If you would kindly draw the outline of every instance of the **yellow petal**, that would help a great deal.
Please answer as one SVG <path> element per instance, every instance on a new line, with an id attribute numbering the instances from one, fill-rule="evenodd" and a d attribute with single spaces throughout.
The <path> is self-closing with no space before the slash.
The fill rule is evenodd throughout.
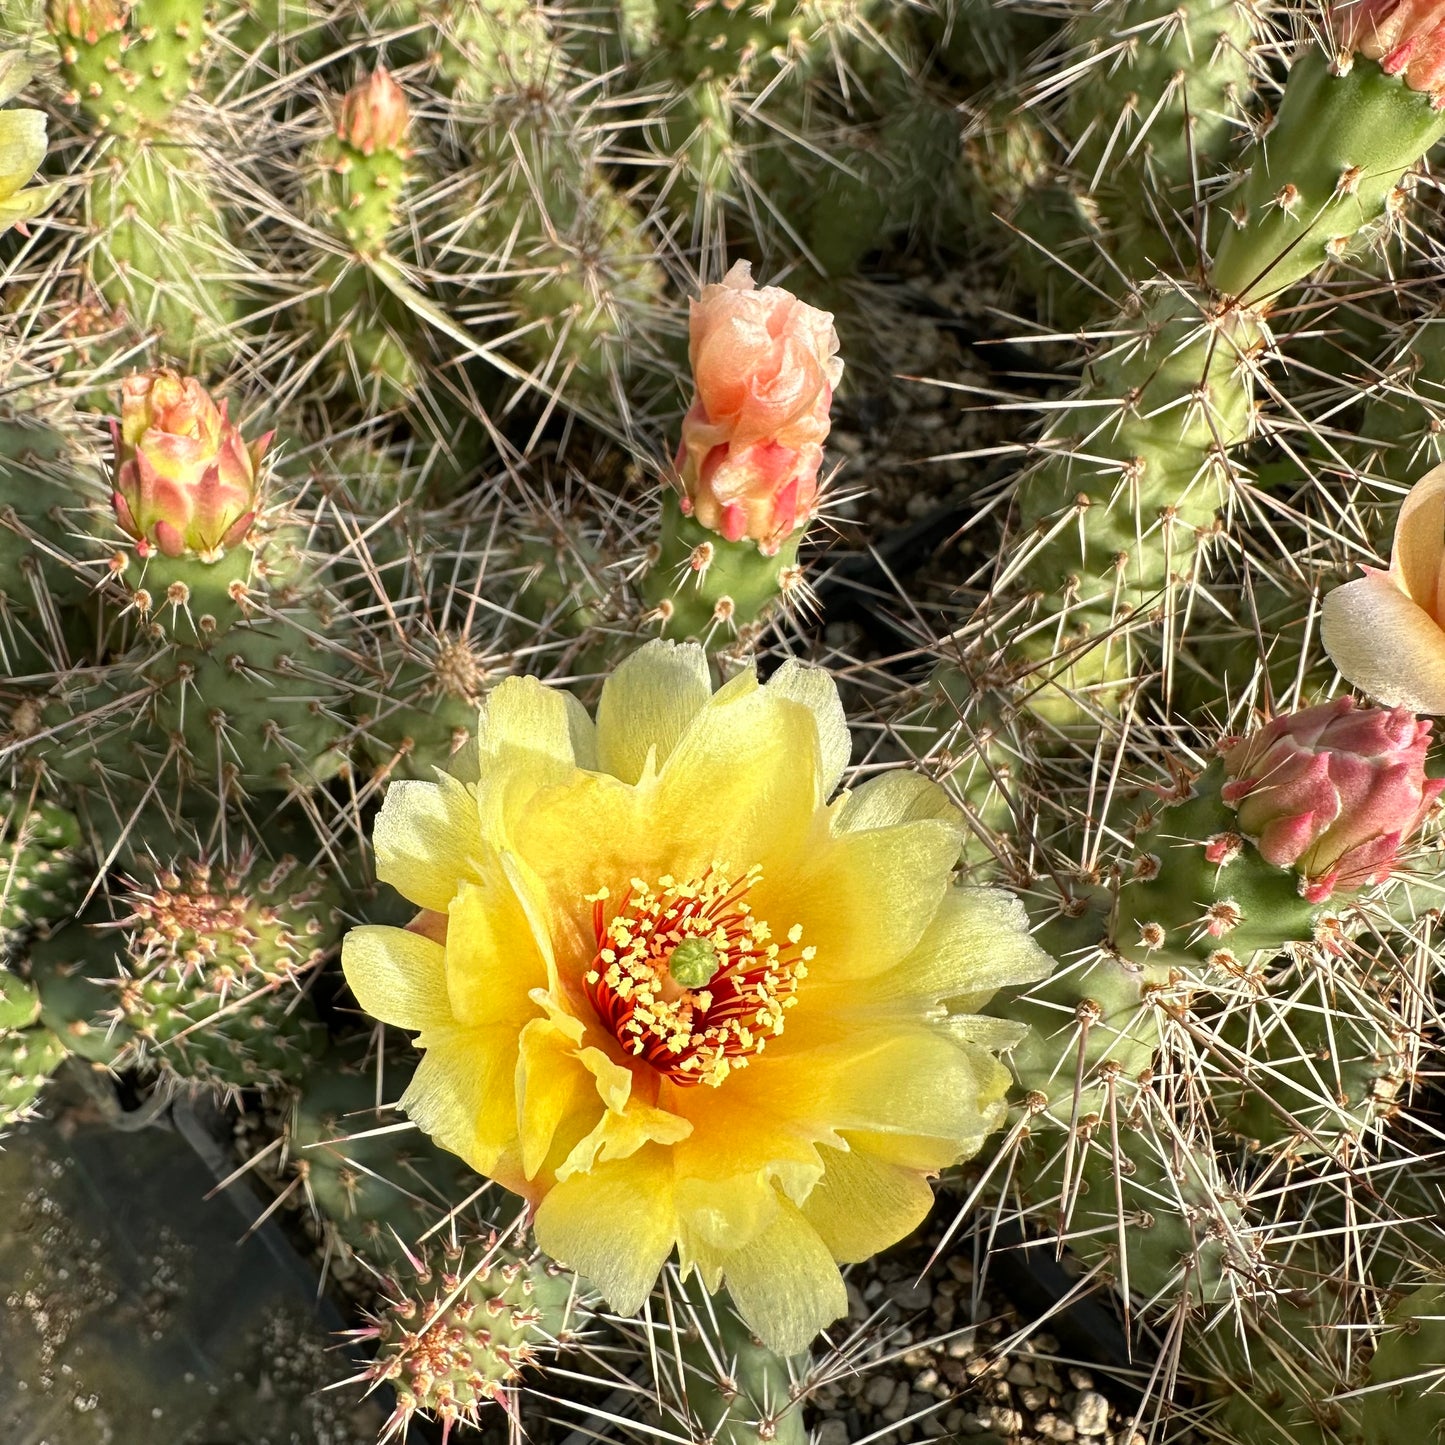
<path id="1" fill-rule="evenodd" d="M 955 1159 L 998 1124 L 1009 1081 L 1008 1070 L 989 1054 L 973 1046 L 952 1040 L 943 1027 L 895 1023 L 863 1032 L 855 1027 L 853 1037 L 823 1048 L 791 1054 L 769 1052 L 757 1067 L 726 1083 L 727 1091 L 740 1083 L 739 1096 L 760 1089 L 766 1074 L 767 1096 L 792 1099 L 790 1114 L 795 1128 L 811 1127 L 815 1139 L 840 1147 L 836 1131 L 864 1130 L 916 1135 L 957 1142 Z"/>
<path id="2" fill-rule="evenodd" d="M 907 1236 L 924 1220 L 933 1205 L 933 1190 L 922 1172 L 901 1167 L 879 1159 L 857 1146 L 845 1152 L 825 1147 L 822 1151 L 826 1172 L 803 1206 L 803 1215 L 816 1230 L 836 1260 L 849 1263 L 863 1261 Z"/>
<path id="3" fill-rule="evenodd" d="M 618 1314 L 633 1315 L 642 1307 L 673 1247 L 676 1231 L 671 1163 L 666 1150 L 653 1144 L 628 1158 L 601 1164 L 595 1170 L 560 1181 L 544 1197 L 535 1217 L 535 1236 L 541 1249 L 593 1282 Z"/>
<path id="4" fill-rule="evenodd" d="M 485 833 L 496 840 L 493 830 L 521 810 L 538 790 L 569 781 L 577 768 L 592 769 L 597 765 L 595 726 L 578 700 L 565 689 L 545 686 L 537 678 L 513 676 L 503 680 L 484 700 L 477 736 L 480 779 L 478 793 Z"/>
<path id="5" fill-rule="evenodd" d="M 631 784 L 640 778 L 650 751 L 658 767 L 663 765 L 689 724 L 710 698 L 712 690 L 706 655 L 701 646 L 654 640 L 626 658 L 605 681 L 598 707 L 597 726 L 598 767 Z"/>
<path id="6" fill-rule="evenodd" d="M 46 148 L 46 118 L 42 112 L 34 110 L 11 110 L 0 113 L 0 202 L 7 201 L 29 181 L 44 159 Z"/>
<path id="7" fill-rule="evenodd" d="M 1333 663 L 1347 680 L 1382 703 L 1432 714 L 1445 714 L 1445 634 L 1426 611 L 1401 592 L 1386 575 L 1373 574 L 1333 589 L 1324 599 L 1321 623 L 1322 642 Z"/>
<path id="8" fill-rule="evenodd" d="M 631 1098 L 620 1112 L 610 1110 L 604 1114 L 593 1129 L 572 1150 L 555 1172 L 559 1181 L 577 1173 L 588 1171 L 609 1160 L 628 1158 L 649 1143 L 673 1145 L 687 1138 L 692 1133 L 692 1123 L 675 1114 Z"/>
<path id="9" fill-rule="evenodd" d="M 548 899 L 559 961 L 569 955 L 577 968 L 593 956 L 591 905 L 585 897 L 603 885 L 619 889 L 635 876 L 651 881 L 668 872 L 680 878 L 697 877 L 718 861 L 741 872 L 755 864 L 780 877 L 792 871 L 825 817 L 817 808 L 818 744 L 813 716 L 806 708 L 753 687 L 719 691 L 690 724 L 657 776 L 632 787 L 604 774 L 577 773 L 564 785 L 540 791 L 510 824 L 513 847 L 539 878 Z M 565 944 L 558 931 L 565 920 Z"/>
<path id="10" fill-rule="evenodd" d="M 545 933 L 533 923 L 502 860 L 494 857 L 483 870 L 484 882 L 463 884 L 451 905 L 446 958 L 447 985 L 453 1011 L 459 1022 L 477 1026 L 508 1023 L 519 1029 L 538 1012 L 530 997 L 531 990 L 551 985 L 550 948 Z"/>
<path id="11" fill-rule="evenodd" d="M 767 919 L 778 932 L 800 924 L 803 943 L 818 950 L 809 974 L 823 980 L 863 978 L 895 966 L 915 948 L 947 891 L 960 848 L 960 831 L 950 822 L 930 818 L 897 826 L 846 833 L 814 849 L 811 859 L 795 877 L 772 878 L 765 872 L 751 899 L 759 916 Z"/>
<path id="12" fill-rule="evenodd" d="M 523 1172 L 529 1180 L 534 1179 L 549 1155 L 560 1124 L 584 1100 L 589 1101 L 593 1113 L 601 1111 L 589 1075 L 576 1059 L 576 1040 L 550 1019 L 536 1018 L 522 1029 L 515 1077 L 516 1113 L 521 1146 Z"/>
<path id="13" fill-rule="evenodd" d="M 891 1005 L 917 1010 L 946 999 L 954 1012 L 975 1013 L 999 988 L 1045 978 L 1055 964 L 1029 934 L 1027 912 L 1019 899 L 999 889 L 955 887 L 948 892 L 915 949 L 894 968 L 853 989 L 854 1005 L 869 1013 Z"/>
<path id="14" fill-rule="evenodd" d="M 712 1183 L 746 1175 L 775 1182 L 794 1200 L 804 1199 L 823 1171 L 815 1143 L 818 1138 L 836 1139 L 829 1124 L 807 1109 L 798 1108 L 797 1077 L 771 1068 L 772 1054 L 767 1051 L 746 1068 L 734 1071 L 720 1088 L 664 1089 L 662 1098 L 667 1108 L 691 1123 L 691 1135 L 678 1145 L 674 1155 L 680 1177 L 689 1177 Z"/>
<path id="15" fill-rule="evenodd" d="M 881 1162 L 891 1164 L 923 1176 L 934 1175 L 957 1162 L 960 1157 L 967 1158 L 977 1154 L 982 1142 L 981 1136 L 960 1153 L 955 1142 L 923 1136 L 889 1132 L 885 1133 L 862 1130 L 849 1130 L 848 1142 L 854 1149 L 865 1150 L 873 1158 Z"/>
<path id="16" fill-rule="evenodd" d="M 62 188 L 58 184 L 20 190 L 8 199 L 0 202 L 0 233 L 36 217 L 57 198 Z"/>
<path id="17" fill-rule="evenodd" d="M 689 1177 L 679 1168 L 676 1189 L 676 1204 L 679 1223 L 680 1260 L 686 1265 L 694 1254 L 730 1253 L 753 1240 L 776 1219 L 782 1200 L 776 1187 L 758 1174 L 737 1175 L 726 1179 L 703 1180 Z"/>
<path id="18" fill-rule="evenodd" d="M 504 1027 L 483 1029 L 454 1029 L 432 1031 L 422 1037 L 427 1049 L 400 1103 L 401 1110 L 439 1145 L 461 1156 L 472 1168 L 519 1194 L 528 1194 L 516 1124 L 515 1087 L 518 1035 L 514 1029 Z"/>
<path id="19" fill-rule="evenodd" d="M 367 925 L 354 928 L 345 936 L 342 948 L 342 965 L 348 984 L 363 1009 L 379 1021 L 415 1032 L 448 1025 L 454 1022 L 447 990 L 444 948 L 433 940 L 408 930 L 378 925 Z"/>
<path id="20" fill-rule="evenodd" d="M 835 812 L 834 827 L 837 832 L 864 830 L 932 818 L 950 821 L 961 826 L 962 816 L 943 788 L 920 773 L 901 769 L 896 769 L 871 778 L 849 793 Z"/>
<path id="21" fill-rule="evenodd" d="M 437 782 L 399 781 L 391 783 L 374 827 L 373 839 L 378 877 L 420 908 L 445 913 L 462 880 L 479 881 L 482 870 L 483 848 L 475 800 L 465 787 L 454 779 L 442 774 Z"/>
<path id="22" fill-rule="evenodd" d="M 766 877 L 790 867 L 820 821 L 822 753 L 814 711 L 767 688 L 730 688 L 721 689 L 691 723 L 659 774 L 651 822 L 670 843 L 673 871 L 692 877 L 718 859 L 741 871 L 757 863 Z"/>
<path id="23" fill-rule="evenodd" d="M 1418 481 L 1403 500 L 1397 515 L 1390 570 L 1395 574 L 1408 596 L 1436 618 L 1440 618 L 1442 572 L 1445 568 L 1445 466 L 1437 466 Z"/>
<path id="24" fill-rule="evenodd" d="M 806 1349 L 819 1332 L 847 1312 L 848 1302 L 843 1280 L 826 1245 L 795 1205 L 783 1200 L 771 1225 L 743 1247 L 727 1256 L 725 1274 L 729 1294 L 742 1319 L 769 1348 L 781 1354 L 796 1354 Z"/>
<path id="25" fill-rule="evenodd" d="M 845 712 L 835 683 L 829 671 L 790 659 L 782 665 L 766 684 L 768 694 L 790 699 L 808 708 L 813 714 L 818 734 L 821 769 L 819 776 L 819 800 L 824 801 L 831 796 L 851 762 L 852 743 Z"/>

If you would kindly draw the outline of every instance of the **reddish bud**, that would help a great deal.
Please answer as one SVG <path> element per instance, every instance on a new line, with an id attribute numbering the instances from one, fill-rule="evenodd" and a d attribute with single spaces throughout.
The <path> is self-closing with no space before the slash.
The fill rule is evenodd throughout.
<path id="1" fill-rule="evenodd" d="M 142 557 L 157 550 L 170 557 L 195 552 L 204 560 L 214 560 L 245 537 L 256 515 L 257 472 L 272 435 L 247 445 L 228 417 L 224 401 L 219 408 L 200 382 L 165 368 L 124 380 L 121 419 L 111 423 L 116 456 L 115 485 L 111 501 L 120 527 L 137 542 Z"/>
<path id="2" fill-rule="evenodd" d="M 1445 102 L 1445 9 L 1435 0 L 1347 0 L 1330 11 L 1336 39 L 1342 56 L 1358 54 L 1377 61 L 1386 75 L 1400 75 L 1408 88 L 1430 95 L 1438 106 Z"/>
<path id="3" fill-rule="evenodd" d="M 1405 709 L 1358 708 L 1350 697 L 1278 717 L 1250 737 L 1230 744 L 1224 751 L 1224 769 L 1230 780 L 1221 791 L 1222 800 L 1236 809 L 1241 832 L 1248 836 L 1268 863 L 1300 873 L 1301 893 L 1312 901 L 1322 901 L 1338 890 L 1353 890 L 1386 880 L 1395 868 L 1399 852 L 1417 830 L 1445 785 L 1424 775 L 1431 726 Z"/>

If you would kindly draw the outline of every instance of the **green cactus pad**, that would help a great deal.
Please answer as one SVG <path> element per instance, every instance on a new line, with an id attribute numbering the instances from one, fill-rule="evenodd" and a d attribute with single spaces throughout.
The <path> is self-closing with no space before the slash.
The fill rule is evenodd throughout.
<path id="1" fill-rule="evenodd" d="M 643 594 L 662 624 L 662 635 L 680 640 L 698 638 L 712 646 L 726 646 L 740 632 L 764 621 L 802 582 L 796 558 L 804 529 L 800 528 L 772 555 L 766 555 L 749 539 L 731 543 L 683 513 L 677 494 L 668 490 L 663 503 L 662 542 L 660 554 L 644 579 Z"/>
<path id="2" fill-rule="evenodd" d="M 545 1345 L 569 1328 L 577 1288 L 576 1279 L 541 1260 L 520 1255 L 494 1242 L 479 1241 L 461 1245 L 431 1246 L 424 1255 L 408 1262 L 412 1268 L 389 1279 L 370 1327 L 360 1333 L 377 1341 L 377 1356 L 366 1372 L 373 1379 L 390 1381 L 397 1397 L 392 1426 L 403 1430 L 413 1415 L 440 1420 L 448 1432 L 458 1423 L 478 1426 L 485 1406 L 506 1400 L 507 1390 Z"/>
<path id="3" fill-rule="evenodd" d="M 1386 75 L 1377 62 L 1356 56 L 1348 72 L 1338 74 L 1318 50 L 1295 62 L 1269 143 L 1233 207 L 1237 226 L 1225 234 L 1216 258 L 1212 279 L 1217 290 L 1257 308 L 1346 250 L 1360 232 L 1384 216 L 1388 200 L 1402 178 L 1445 132 L 1445 116 L 1428 95 L 1408 89 L 1402 77 Z"/>
<path id="4" fill-rule="evenodd" d="M 72 100 L 83 108 L 98 130 L 123 137 L 163 128 L 190 91 L 201 62 L 206 36 L 206 6 L 193 0 L 132 0 L 128 7 L 114 0 L 83 0 L 76 6 L 82 34 L 71 34 L 68 27 L 56 33 L 64 76 L 73 88 Z M 64 17 L 66 8 L 60 2 L 53 9 Z"/>
<path id="5" fill-rule="evenodd" d="M 153 1064 L 181 1080 L 226 1089 L 283 1086 L 298 1079 L 325 1038 L 300 987 L 335 945 L 339 930 L 323 878 L 300 875 L 294 860 L 224 869 L 190 859 L 129 892 L 130 915 L 96 939 L 88 929 L 69 929 L 32 957 L 32 971 L 41 996 L 43 1020 L 79 1055 L 120 1068 L 132 1063 Z"/>
<path id="6" fill-rule="evenodd" d="M 88 880 L 83 864 L 80 827 L 73 813 L 47 802 L 30 802 L 20 795 L 0 792 L 0 941 L 58 925 L 72 917 L 79 906 Z"/>
<path id="7" fill-rule="evenodd" d="M 0 1029 L 0 1130 L 19 1124 L 32 1113 L 46 1082 L 66 1056 L 66 1048 L 53 1033 L 43 1027 L 9 1030 Z"/>

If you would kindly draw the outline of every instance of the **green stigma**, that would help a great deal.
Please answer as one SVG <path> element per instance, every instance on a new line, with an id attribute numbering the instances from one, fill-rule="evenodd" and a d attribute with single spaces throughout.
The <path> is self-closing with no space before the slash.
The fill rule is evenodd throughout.
<path id="1" fill-rule="evenodd" d="M 692 937 L 683 940 L 673 949 L 669 961 L 669 975 L 679 985 L 688 989 L 700 988 L 708 984 L 718 972 L 720 960 L 717 948 L 707 938 Z"/>

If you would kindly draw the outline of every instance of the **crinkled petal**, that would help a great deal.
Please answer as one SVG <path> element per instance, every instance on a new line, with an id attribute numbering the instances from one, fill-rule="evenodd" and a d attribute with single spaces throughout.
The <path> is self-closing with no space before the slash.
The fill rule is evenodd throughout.
<path id="1" fill-rule="evenodd" d="M 513 845 L 544 886 L 554 925 L 566 934 L 553 936 L 559 961 L 568 956 L 578 967 L 592 955 L 591 905 L 585 898 L 603 885 L 617 887 L 636 876 L 652 882 L 667 872 L 683 878 L 700 876 L 717 862 L 741 873 L 758 863 L 767 877 L 788 875 L 798 864 L 818 823 L 816 729 L 811 711 L 747 686 L 720 690 L 694 719 L 658 774 L 631 787 L 605 774 L 575 772 L 566 784 L 538 792 L 510 824 Z"/>
<path id="2" fill-rule="evenodd" d="M 559 1181 L 576 1173 L 588 1171 L 609 1160 L 628 1158 L 649 1143 L 672 1145 L 679 1143 L 690 1135 L 693 1127 L 691 1122 L 673 1113 L 631 1098 L 620 1112 L 608 1109 L 590 1132 L 573 1148 L 555 1173 Z"/>
<path id="3" fill-rule="evenodd" d="M 0 233 L 35 218 L 57 198 L 62 188 L 58 185 L 47 185 L 20 190 L 6 200 L 0 202 Z"/>
<path id="4" fill-rule="evenodd" d="M 895 966 L 917 946 L 947 891 L 961 845 L 960 831 L 953 823 L 939 819 L 927 819 L 890 827 L 846 833 L 816 848 L 794 877 L 774 878 L 765 871 L 751 898 L 757 912 L 779 932 L 800 924 L 803 943 L 817 949 L 809 975 L 825 981 L 866 978 Z"/>
<path id="5" fill-rule="evenodd" d="M 409 1118 L 439 1145 L 462 1157 L 477 1172 L 487 1175 L 518 1194 L 528 1195 L 516 1125 L 515 1084 L 518 1036 L 514 1028 L 430 1030 L 421 1037 L 426 1051 L 399 1105 Z"/>
<path id="6" fill-rule="evenodd" d="M 437 782 L 395 781 L 389 787 L 373 832 L 378 877 L 420 908 L 445 913 L 462 880 L 480 881 L 484 854 L 475 800 L 466 788 L 455 780 L 442 774 Z"/>
<path id="7" fill-rule="evenodd" d="M 676 1229 L 671 1162 L 665 1150 L 654 1144 L 627 1158 L 599 1165 L 595 1170 L 559 1181 L 542 1200 L 535 1218 L 535 1236 L 541 1249 L 591 1281 L 619 1315 L 634 1315 L 645 1301 L 674 1245 Z"/>
<path id="8" fill-rule="evenodd" d="M 550 986 L 553 972 L 549 940 L 545 931 L 534 923 L 503 860 L 493 856 L 484 868 L 482 883 L 463 883 L 451 905 L 447 935 L 447 983 L 452 1008 L 458 1021 L 475 1026 L 508 1023 L 518 1029 L 538 1012 L 530 999 L 531 990 Z"/>
<path id="9" fill-rule="evenodd" d="M 1022 1022 L 964 1013 L 952 1015 L 936 1025 L 950 1038 L 959 1043 L 974 1045 L 995 1053 L 1015 1048 L 1030 1033 L 1030 1026 Z"/>
<path id="10" fill-rule="evenodd" d="M 688 877 L 699 873 L 726 852 L 725 862 L 739 871 L 758 863 L 767 878 L 785 858 L 790 863 L 814 828 L 821 791 L 821 754 L 816 717 L 812 709 L 764 688 L 735 688 L 721 689 L 693 721 L 660 772 L 654 804 L 654 827 L 669 841 L 674 870 Z"/>
<path id="11" fill-rule="evenodd" d="M 4 104 L 14 98 L 29 82 L 33 74 L 33 65 L 29 58 L 18 50 L 8 50 L 0 53 L 0 104 Z"/>
<path id="12" fill-rule="evenodd" d="M 813 1052 L 767 1058 L 771 1088 L 793 1088 L 795 1117 L 827 1122 L 837 1132 L 855 1129 L 916 1134 L 959 1141 L 959 1148 L 993 1128 L 1009 1083 L 1008 1070 L 987 1052 L 956 1043 L 937 1027 L 922 1024 L 884 1029 Z"/>
<path id="13" fill-rule="evenodd" d="M 535 1018 L 522 1029 L 519 1040 L 519 1053 L 515 1075 L 516 1113 L 521 1147 L 523 1172 L 529 1180 L 534 1179 L 551 1151 L 560 1123 L 581 1104 L 595 1114 L 601 1111 L 591 1079 L 577 1058 L 577 1039 L 552 1019 Z"/>
<path id="14" fill-rule="evenodd" d="M 800 703 L 812 712 L 817 725 L 821 765 L 819 798 L 822 802 L 832 795 L 850 764 L 852 744 L 844 708 L 832 675 L 821 667 L 806 665 L 790 658 L 766 683 L 766 692 Z"/>
<path id="15" fill-rule="evenodd" d="M 679 1176 L 712 1182 L 750 1175 L 776 1182 L 794 1199 L 804 1199 L 822 1173 L 822 1163 L 814 1143 L 821 1138 L 838 1141 L 826 1116 L 811 1109 L 811 1099 L 796 1096 L 797 1076 L 771 1068 L 773 1053 L 767 1051 L 748 1067 L 733 1072 L 720 1088 L 664 1088 L 661 1103 L 693 1126 L 689 1137 L 678 1145 L 675 1155 Z"/>
<path id="16" fill-rule="evenodd" d="M 676 1188 L 676 1203 L 679 1226 L 679 1257 L 685 1268 L 694 1258 L 710 1265 L 719 1256 L 726 1255 L 752 1241 L 776 1219 L 783 1198 L 772 1182 L 757 1174 L 745 1174 L 723 1179 L 706 1180 L 689 1177 L 679 1170 Z"/>
<path id="17" fill-rule="evenodd" d="M 974 1013 L 1000 988 L 1048 977 L 1054 962 L 1029 934 L 1027 912 L 1019 899 L 1001 889 L 954 887 L 945 897 L 915 949 L 896 967 L 867 981 L 865 986 L 854 990 L 856 1006 L 871 1011 L 890 1004 L 916 1009 L 943 1000 L 956 1012 Z"/>
<path id="18" fill-rule="evenodd" d="M 962 824 L 962 814 L 941 786 L 917 772 L 897 769 L 870 778 L 848 794 L 834 811 L 833 824 L 835 832 L 859 831 L 927 819 L 941 819 Z"/>
<path id="19" fill-rule="evenodd" d="M 1445 714 L 1445 633 L 1420 606 L 1404 595 L 1386 575 L 1372 574 L 1334 589 L 1325 596 L 1322 614 L 1322 642 L 1333 663 L 1348 681 L 1381 702 L 1431 714 Z"/>
<path id="20" fill-rule="evenodd" d="M 706 654 L 702 646 L 654 640 L 626 658 L 605 682 L 598 707 L 597 728 L 598 767 L 629 784 L 640 779 L 650 751 L 661 768 L 697 713 L 707 704 L 712 691 Z"/>
<path id="21" fill-rule="evenodd" d="M 444 947 L 412 930 L 379 925 L 366 925 L 354 928 L 344 938 L 341 963 L 349 986 L 363 1009 L 374 1018 L 397 1027 L 417 1032 L 454 1023 L 447 990 Z"/>
<path id="22" fill-rule="evenodd" d="M 858 1146 L 845 1151 L 825 1147 L 821 1152 L 826 1166 L 823 1176 L 802 1207 L 805 1218 L 817 1231 L 835 1259 L 847 1263 L 864 1261 L 910 1234 L 926 1217 L 933 1203 L 933 1190 L 924 1174 L 876 1158 Z"/>
<path id="23" fill-rule="evenodd" d="M 847 1295 L 838 1267 L 817 1231 L 793 1203 L 783 1200 L 771 1225 L 743 1247 L 727 1256 L 725 1275 L 730 1296 L 744 1322 L 771 1349 L 783 1355 L 804 1351 L 820 1331 L 848 1312 Z"/>
<path id="24" fill-rule="evenodd" d="M 577 768 L 594 769 L 597 765 L 596 728 L 579 700 L 565 689 L 546 686 L 534 677 L 507 677 L 487 696 L 480 714 L 477 737 L 480 778 L 478 795 L 487 834 L 525 808 L 538 791 L 567 781 Z"/>

